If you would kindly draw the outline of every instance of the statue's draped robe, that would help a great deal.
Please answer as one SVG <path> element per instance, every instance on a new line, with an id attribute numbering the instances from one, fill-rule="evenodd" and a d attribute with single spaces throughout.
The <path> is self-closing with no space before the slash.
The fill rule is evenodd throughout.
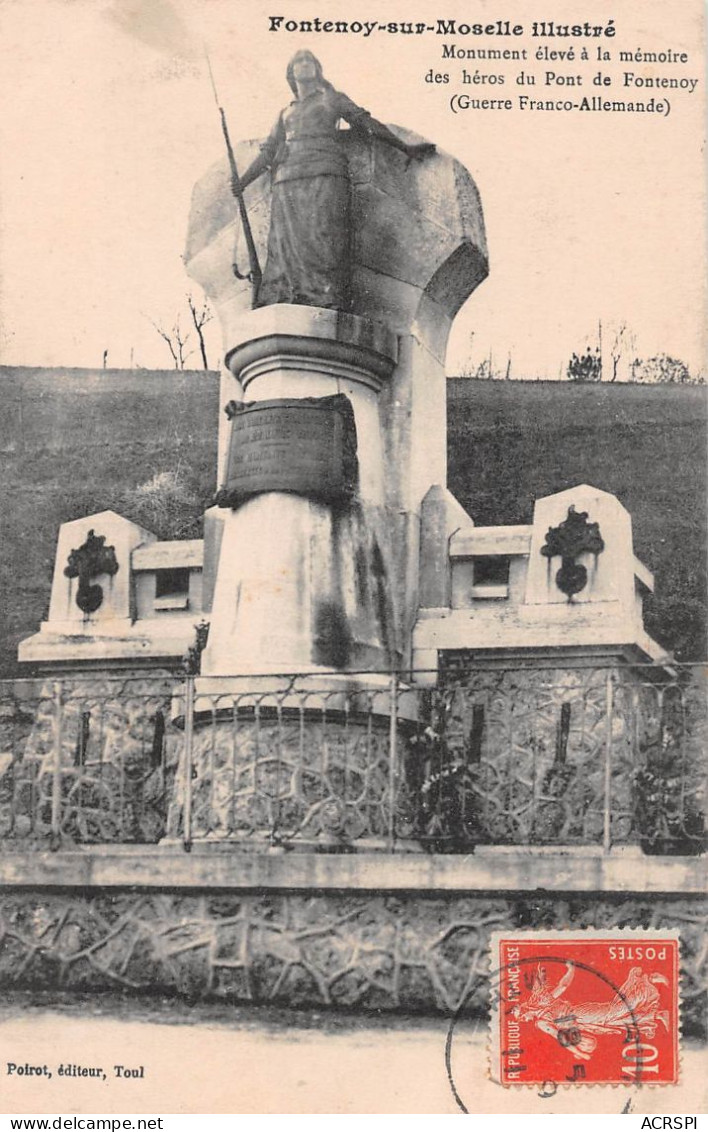
<path id="1" fill-rule="evenodd" d="M 345 95 L 328 87 L 292 102 L 281 114 L 262 151 L 272 170 L 272 197 L 267 259 L 256 305 L 292 303 L 347 310 L 351 259 L 351 220 L 349 176 L 347 158 L 338 136 L 338 123 L 340 118 L 365 129 L 372 121 L 368 114 Z"/>
<path id="2" fill-rule="evenodd" d="M 548 1023 L 549 1027 L 556 1035 L 559 1029 L 575 1028 L 581 1035 L 576 1047 L 584 1054 L 592 1054 L 597 1046 L 597 1035 L 627 1032 L 631 1034 L 636 1031 L 644 1038 L 652 1040 L 660 1021 L 668 1029 L 668 1014 L 660 1008 L 660 995 L 650 977 L 636 967 L 631 969 L 623 985 L 610 1001 L 574 1003 L 561 997 L 555 999 L 547 993 L 532 995 L 529 1001 L 530 1013 L 540 1020 Z M 535 996 L 541 1001 L 534 1005 Z"/>

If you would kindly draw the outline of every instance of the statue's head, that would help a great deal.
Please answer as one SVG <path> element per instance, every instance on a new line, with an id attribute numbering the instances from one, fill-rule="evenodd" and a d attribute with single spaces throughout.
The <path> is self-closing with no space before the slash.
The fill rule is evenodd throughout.
<path id="1" fill-rule="evenodd" d="M 287 66 L 286 77 L 289 85 L 294 94 L 297 94 L 296 79 L 300 77 L 296 72 L 302 72 L 303 77 L 315 79 L 319 84 L 324 85 L 324 79 L 322 67 L 319 61 L 311 51 L 304 49 L 296 52 Z M 305 76 L 304 72 L 310 72 Z"/>

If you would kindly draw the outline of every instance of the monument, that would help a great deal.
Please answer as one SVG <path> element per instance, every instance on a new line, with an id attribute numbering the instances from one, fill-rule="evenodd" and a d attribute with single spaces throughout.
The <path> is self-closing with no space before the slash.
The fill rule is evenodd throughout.
<path id="1" fill-rule="evenodd" d="M 125 989 L 262 1002 L 453 1013 L 487 1011 L 489 937 L 505 928 L 680 924 L 687 973 L 683 993 L 696 1018 L 703 976 L 697 903 L 704 886 L 696 855 L 704 841 L 695 742 L 704 716 L 644 627 L 642 603 L 654 580 L 635 554 L 631 518 L 617 497 L 584 483 L 535 499 L 524 524 L 478 526 L 446 487 L 446 346 L 453 318 L 489 271 L 482 211 L 474 181 L 459 163 L 407 130 L 381 124 L 328 83 L 311 54 L 298 52 L 287 70 L 294 97 L 265 142 L 242 142 L 195 184 L 184 262 L 221 319 L 224 356 L 217 476 L 201 539 L 167 541 L 110 510 L 76 519 L 60 527 L 48 617 L 18 653 L 43 679 L 25 682 L 0 712 L 0 816 L 6 835 L 5 875 L 18 890 L 0 903 L 6 978 L 25 987 L 36 963 L 47 986 Z"/>
<path id="2" fill-rule="evenodd" d="M 227 370 L 223 386 L 218 505 L 209 512 L 205 542 L 207 592 L 213 583 L 212 625 L 201 672 L 208 676 L 316 671 L 387 672 L 409 662 L 411 626 L 416 614 L 419 505 L 431 482 L 445 482 L 445 344 L 454 314 L 488 272 L 481 206 L 472 178 L 456 163 L 406 132 L 387 128 L 330 85 L 310 52 L 298 52 L 286 72 L 296 96 L 260 149 L 252 143 L 238 147 L 238 163 L 249 162 L 236 190 L 244 193 L 256 252 L 266 265 L 254 296 L 252 279 L 234 278 L 232 264 L 250 260 L 235 202 L 227 212 L 228 170 L 218 166 L 195 187 L 186 258 L 188 272 L 202 286 L 221 318 Z M 351 129 L 335 129 L 342 118 Z"/>
<path id="3" fill-rule="evenodd" d="M 194 676 L 171 707 L 179 731 L 171 759 L 177 764 L 165 833 L 168 839 L 249 847 L 384 848 L 394 842 L 394 811 L 403 804 L 411 846 L 427 836 L 416 794 L 425 758 L 419 688 L 435 688 L 462 656 L 479 666 L 524 663 L 525 696 L 538 697 L 551 669 L 584 650 L 611 666 L 662 655 L 643 629 L 641 597 L 654 583 L 634 554 L 630 517 L 615 498 L 584 485 L 538 501 L 530 526 L 479 528 L 446 488 L 445 350 L 454 315 L 488 273 L 481 201 L 471 177 L 456 161 L 406 130 L 384 126 L 326 80 L 314 55 L 303 50 L 292 58 L 285 74 L 294 96 L 264 142 L 227 143 L 229 159 L 211 169 L 195 186 L 184 262 L 220 316 L 225 360 L 216 495 L 205 516 L 204 539 L 169 543 L 109 512 L 64 525 L 59 540 L 50 614 L 39 633 L 21 644 L 20 656 L 43 669 L 167 671 L 187 651 Z M 489 681 L 477 673 L 464 694 L 478 696 L 477 722 Z M 582 694 L 577 681 L 560 673 L 565 707 Z M 486 714 L 490 743 L 501 759 L 504 741 Z M 602 706 L 587 726 L 601 734 Z M 476 725 L 462 710 L 462 730 Z"/>
<path id="4" fill-rule="evenodd" d="M 315 775 L 324 817 L 310 824 L 316 842 L 351 841 L 354 799 L 361 809 L 361 781 L 367 778 L 366 803 L 383 814 L 368 832 L 381 845 L 390 821 L 390 789 L 383 758 L 374 777 L 366 775 L 372 742 L 387 745 L 391 726 L 387 674 L 410 668 L 412 627 L 417 611 L 420 503 L 432 479 L 445 480 L 445 342 L 456 311 L 488 272 L 482 216 L 476 188 L 466 172 L 432 145 L 382 124 L 328 82 L 314 56 L 305 50 L 292 57 L 286 78 L 295 96 L 261 147 L 240 145 L 230 170 L 217 168 L 195 187 L 186 258 L 188 272 L 202 287 L 221 318 L 226 366 L 218 493 L 205 525 L 205 600 L 211 606 L 209 635 L 197 683 L 194 836 L 230 837 L 253 824 L 240 816 L 224 783 L 234 759 L 229 696 L 243 690 L 283 688 L 283 674 L 308 675 L 311 698 L 304 732 L 318 746 L 322 722 L 311 715 L 318 708 L 343 713 L 347 694 L 362 694 L 331 768 Z M 237 759 L 246 775 L 252 766 L 255 722 L 240 722 Z M 281 722 L 280 750 L 302 743 L 295 699 Z M 199 823 L 200 798 L 222 782 L 218 818 Z M 216 695 L 226 717 L 214 727 L 208 713 Z M 233 218 L 223 211 L 229 177 L 234 195 Z M 332 775 L 354 785 L 332 792 Z"/>

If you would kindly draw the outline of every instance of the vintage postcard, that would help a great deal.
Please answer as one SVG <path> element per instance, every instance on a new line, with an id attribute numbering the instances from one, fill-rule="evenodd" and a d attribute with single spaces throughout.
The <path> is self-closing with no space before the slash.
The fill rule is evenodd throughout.
<path id="1" fill-rule="evenodd" d="M 0 987 L 0 1110 L 14 1114 L 354 1114 L 695 1113 L 706 1105 L 705 791 L 706 527 L 705 12 L 698 0 L 403 2 L 272 0 L 5 0 L 0 5 L 0 385 Z"/>

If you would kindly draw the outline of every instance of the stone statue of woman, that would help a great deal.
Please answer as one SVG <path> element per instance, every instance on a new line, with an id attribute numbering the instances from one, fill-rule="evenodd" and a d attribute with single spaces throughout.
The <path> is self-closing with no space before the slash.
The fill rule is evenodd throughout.
<path id="1" fill-rule="evenodd" d="M 422 158 L 436 149 L 432 144 L 409 145 L 324 79 L 320 62 L 306 49 L 295 53 L 287 68 L 287 80 L 296 97 L 280 115 L 260 154 L 244 172 L 234 190 L 243 189 L 269 168 L 271 172 L 272 197 L 267 259 L 255 306 L 289 303 L 347 310 L 351 261 L 351 205 L 347 156 L 339 138 L 338 124 L 341 119 L 371 138 L 377 138 L 406 154 L 409 160 Z"/>

